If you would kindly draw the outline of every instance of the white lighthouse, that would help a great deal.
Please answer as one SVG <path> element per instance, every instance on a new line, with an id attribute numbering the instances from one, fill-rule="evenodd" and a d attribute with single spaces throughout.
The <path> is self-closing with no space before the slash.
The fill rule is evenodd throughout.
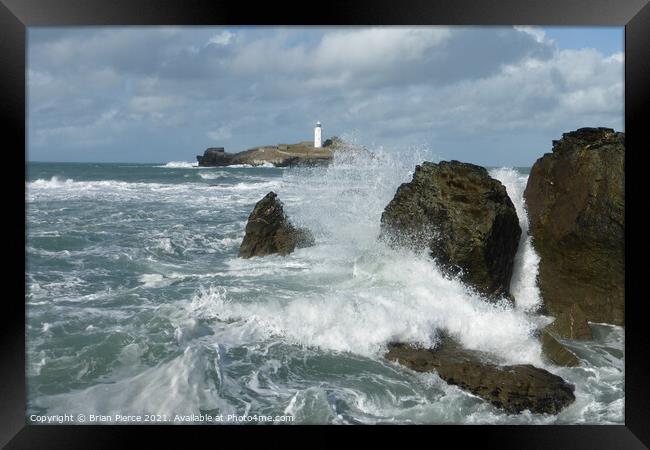
<path id="1" fill-rule="evenodd" d="M 317 148 L 321 148 L 322 146 L 321 131 L 321 124 L 318 120 L 314 129 L 314 147 Z"/>

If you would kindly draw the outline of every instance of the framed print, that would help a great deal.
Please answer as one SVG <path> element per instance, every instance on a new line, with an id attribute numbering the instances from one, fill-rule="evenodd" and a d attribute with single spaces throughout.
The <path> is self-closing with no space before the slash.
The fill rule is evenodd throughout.
<path id="1" fill-rule="evenodd" d="M 645 1 L 605 2 L 466 2 L 366 2 L 301 5 L 288 12 L 268 4 L 253 8 L 231 2 L 1 1 L 2 100 L 12 200 L 26 239 L 6 239 L 6 248 L 25 256 L 25 265 L 9 263 L 3 332 L 2 441 L 6 448 L 123 446 L 133 433 L 166 436 L 218 432 L 295 433 L 349 429 L 385 433 L 441 433 L 463 442 L 489 442 L 510 448 L 645 448 L 648 444 L 647 348 L 639 270 L 629 259 L 640 255 L 637 183 L 644 166 L 636 162 L 646 147 L 642 118 L 648 107 L 650 8 Z"/>

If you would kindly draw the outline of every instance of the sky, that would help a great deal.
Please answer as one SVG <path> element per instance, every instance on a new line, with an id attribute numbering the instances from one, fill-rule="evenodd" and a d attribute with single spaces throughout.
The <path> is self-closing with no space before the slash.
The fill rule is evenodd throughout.
<path id="1" fill-rule="evenodd" d="M 28 152 L 28 161 L 93 162 L 145 162 L 192 161 L 208 147 L 219 146 L 232 153 L 258 146 L 312 140 L 315 121 L 322 121 L 323 138 L 339 136 L 373 150 L 399 153 L 424 151 L 446 160 L 454 159 L 486 166 L 531 166 L 565 132 L 588 126 L 605 126 L 624 132 L 624 27 L 395 27 L 153 27 L 29 27 L 28 32 Z"/>

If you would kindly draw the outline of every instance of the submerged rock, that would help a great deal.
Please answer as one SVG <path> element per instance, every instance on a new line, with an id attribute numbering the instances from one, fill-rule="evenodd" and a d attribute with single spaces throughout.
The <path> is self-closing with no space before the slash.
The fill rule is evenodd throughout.
<path id="1" fill-rule="evenodd" d="M 589 340 L 593 339 L 593 335 L 585 314 L 578 304 L 573 304 L 567 309 L 556 315 L 555 321 L 546 327 L 546 328 L 552 332 L 564 338 L 580 340 Z"/>
<path id="2" fill-rule="evenodd" d="M 557 365 L 563 366 L 574 367 L 579 365 L 579 361 L 576 355 L 568 349 L 556 339 L 552 332 L 548 331 L 548 327 L 542 330 L 541 335 L 542 350 L 545 356 Z"/>
<path id="3" fill-rule="evenodd" d="M 578 304 L 589 321 L 624 325 L 624 161 L 625 155 L 624 134 L 608 128 L 582 128 L 563 135 L 562 139 L 553 142 L 553 151 L 538 159 L 532 168 L 524 194 L 534 247 L 540 257 L 538 283 L 545 307 L 550 314 L 557 316 L 570 309 L 573 304 Z"/>
<path id="4" fill-rule="evenodd" d="M 392 344 L 386 356 L 389 360 L 398 362 L 413 370 L 420 372 L 429 372 L 434 371 L 449 384 L 456 385 L 484 399 L 509 413 L 519 413 L 526 410 L 536 413 L 556 414 L 575 400 L 574 387 L 561 378 L 545 370 L 529 365 L 512 365 L 502 366 L 485 361 L 484 356 L 479 352 L 462 349 L 459 345 L 448 340 L 444 340 L 441 346 L 436 350 L 417 348 L 404 344 Z"/>
<path id="5" fill-rule="evenodd" d="M 282 203 L 274 192 L 270 192 L 257 203 L 250 215 L 246 226 L 245 235 L 239 250 L 239 256 L 245 258 L 273 254 L 286 255 L 301 247 L 306 247 L 314 244 L 314 238 L 309 230 L 302 228 L 295 228 L 290 222 L 284 212 Z"/>
<path id="6" fill-rule="evenodd" d="M 514 261 L 521 232 L 515 208 L 502 184 L 489 176 L 485 168 L 471 164 L 451 161 L 437 164 L 426 162 L 417 166 L 411 182 L 402 184 L 384 211 L 381 218 L 382 237 L 394 244 L 428 249 L 431 255 L 443 269 L 452 275 L 460 274 L 461 279 L 481 293 L 493 298 L 508 296 Z"/>

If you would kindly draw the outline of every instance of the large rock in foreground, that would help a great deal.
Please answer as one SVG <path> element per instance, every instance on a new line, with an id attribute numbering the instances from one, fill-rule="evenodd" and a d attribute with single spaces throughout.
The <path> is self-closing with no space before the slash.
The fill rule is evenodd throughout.
<path id="1" fill-rule="evenodd" d="M 426 247 L 441 267 L 453 275 L 460 274 L 461 279 L 481 293 L 493 298 L 509 296 L 509 286 L 521 231 L 515 208 L 502 184 L 489 176 L 486 168 L 456 161 L 435 163 L 426 162 L 417 166 L 411 182 L 402 184 L 381 216 L 382 236 L 392 243 L 419 248 Z"/>
<path id="2" fill-rule="evenodd" d="M 287 218 L 282 204 L 274 192 L 269 192 L 264 198 L 257 203 L 249 217 L 245 232 L 245 236 L 239 250 L 239 256 L 245 258 L 273 254 L 286 255 L 292 252 L 297 248 L 313 245 L 314 239 L 309 230 L 294 227 Z"/>
<path id="3" fill-rule="evenodd" d="M 398 362 L 413 370 L 420 372 L 435 371 L 444 380 L 450 384 L 456 385 L 486 400 L 509 413 L 519 413 L 526 410 L 536 413 L 556 414 L 575 400 L 574 386 L 545 370 L 529 365 L 517 365 L 501 366 L 484 361 L 481 353 L 460 348 L 457 344 L 445 340 L 439 350 L 423 349 L 403 344 L 392 344 L 386 356 L 387 359 Z"/>
<path id="4" fill-rule="evenodd" d="M 531 170 L 525 193 L 533 245 L 540 257 L 538 282 L 545 306 L 549 313 L 556 316 L 570 310 L 573 304 L 579 305 L 589 321 L 624 325 L 624 134 L 608 128 L 583 128 L 563 135 L 562 139 L 553 142 L 553 151 L 538 159 Z"/>

